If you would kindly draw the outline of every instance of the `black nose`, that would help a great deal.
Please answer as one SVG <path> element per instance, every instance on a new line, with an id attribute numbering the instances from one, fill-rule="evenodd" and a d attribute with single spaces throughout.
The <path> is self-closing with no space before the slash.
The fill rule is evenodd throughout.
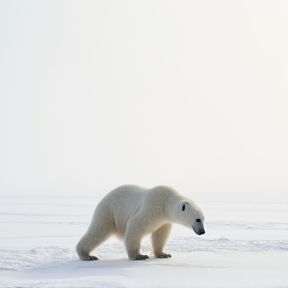
<path id="1" fill-rule="evenodd" d="M 203 229 L 199 231 L 199 235 L 205 234 L 205 230 Z"/>

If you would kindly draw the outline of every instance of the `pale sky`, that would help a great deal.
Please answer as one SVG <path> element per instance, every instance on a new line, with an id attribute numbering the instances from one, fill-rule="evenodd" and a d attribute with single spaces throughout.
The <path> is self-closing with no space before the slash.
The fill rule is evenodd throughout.
<path id="1" fill-rule="evenodd" d="M 58 193 L 94 195 L 105 193 L 122 184 L 131 183 L 149 187 L 165 183 L 187 193 L 218 193 L 222 191 L 232 194 L 247 193 L 288 193 L 288 1 L 121 1 L 26 1 L 0 0 L 0 195 L 33 194 L 46 195 Z"/>

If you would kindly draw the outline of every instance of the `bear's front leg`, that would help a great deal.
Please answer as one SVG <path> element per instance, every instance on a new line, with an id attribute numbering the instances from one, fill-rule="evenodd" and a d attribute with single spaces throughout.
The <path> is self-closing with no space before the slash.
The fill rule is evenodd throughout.
<path id="1" fill-rule="evenodd" d="M 156 258 L 171 258 L 171 254 L 169 254 L 162 252 L 163 253 L 160 253 L 156 255 L 155 254 Z"/>
<path id="2" fill-rule="evenodd" d="M 149 259 L 149 256 L 147 255 L 138 254 L 140 255 L 136 256 L 135 260 L 144 260 Z"/>
<path id="3" fill-rule="evenodd" d="M 165 246 L 171 230 L 172 226 L 172 224 L 170 223 L 166 223 L 168 224 L 165 224 L 152 233 L 152 244 L 154 252 L 155 257 L 158 258 L 171 258 L 171 255 L 163 252 Z"/>
<path id="4" fill-rule="evenodd" d="M 141 219 L 139 223 L 139 219 L 137 222 L 137 218 L 135 216 L 129 220 L 127 224 L 126 229 L 124 240 L 128 256 L 130 260 L 145 260 L 149 258 L 149 256 L 140 254 L 140 251 L 141 241 L 144 235 L 144 229 L 141 229 Z"/>

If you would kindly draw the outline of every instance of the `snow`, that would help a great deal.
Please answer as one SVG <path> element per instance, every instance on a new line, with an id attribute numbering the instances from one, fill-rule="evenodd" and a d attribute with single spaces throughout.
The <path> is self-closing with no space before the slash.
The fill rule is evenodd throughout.
<path id="1" fill-rule="evenodd" d="M 191 230 L 175 224 L 166 248 L 172 255 L 172 259 L 155 259 L 152 254 L 148 236 L 143 241 L 143 252 L 151 255 L 148 261 L 129 261 L 122 243 L 112 238 L 94 252 L 101 260 L 90 262 L 79 261 L 75 249 L 75 245 L 88 226 L 94 209 L 101 198 L 51 196 L 7 197 L 1 196 L 0 201 L 0 288 L 21 287 L 25 288 L 46 287 L 192 287 L 262 287 L 288 287 L 288 199 L 274 197 L 266 198 L 260 197 L 237 200 L 223 198 L 199 199 L 198 203 L 205 213 L 206 225 L 205 223 L 206 235 L 198 236 Z"/>

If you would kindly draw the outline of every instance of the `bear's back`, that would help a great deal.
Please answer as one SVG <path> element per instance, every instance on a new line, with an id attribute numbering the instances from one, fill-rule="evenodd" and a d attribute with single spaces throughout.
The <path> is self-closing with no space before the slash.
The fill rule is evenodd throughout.
<path id="1" fill-rule="evenodd" d="M 127 223 L 130 218 L 137 213 L 141 206 L 143 196 L 145 196 L 147 189 L 134 185 L 123 185 L 113 190 L 106 195 L 101 201 L 98 205 L 95 212 L 104 213 L 114 222 L 116 233 L 121 239 L 124 235 Z"/>

